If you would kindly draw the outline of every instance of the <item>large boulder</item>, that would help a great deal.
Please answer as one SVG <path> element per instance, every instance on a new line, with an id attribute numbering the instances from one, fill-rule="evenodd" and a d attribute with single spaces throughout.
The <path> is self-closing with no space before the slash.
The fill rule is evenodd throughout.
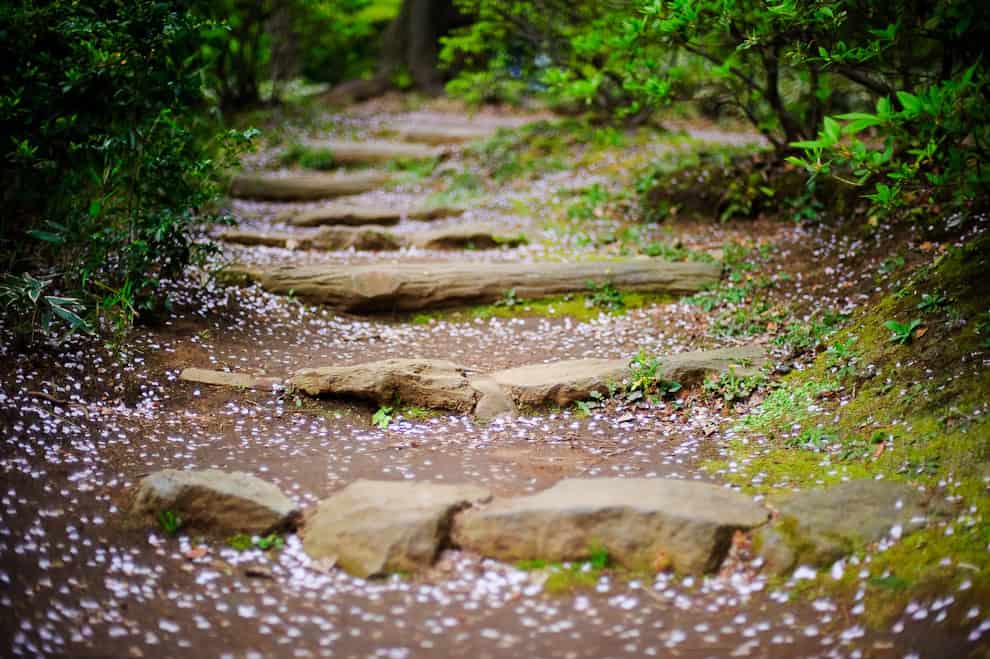
<path id="1" fill-rule="evenodd" d="M 429 483 L 359 480 L 317 504 L 314 510 L 307 513 L 302 534 L 304 551 L 313 559 L 335 559 L 338 565 L 352 575 L 366 578 L 392 571 L 414 571 L 430 566 L 441 549 L 447 544 L 449 527 L 454 514 L 468 506 L 491 499 L 489 490 L 477 486 Z"/>
<path id="2" fill-rule="evenodd" d="M 765 561 L 765 570 L 777 574 L 785 573 L 800 564 L 826 566 L 854 551 L 888 536 L 896 526 L 898 535 L 909 532 L 924 524 L 926 512 L 923 499 L 917 488 L 899 482 L 863 479 L 851 481 L 830 487 L 795 494 L 775 503 L 779 514 L 774 524 L 763 529 L 755 537 L 755 546 Z"/>
<path id="3" fill-rule="evenodd" d="M 222 536 L 237 533 L 244 533 L 262 535 L 294 526 L 298 512 L 293 502 L 274 485 L 247 473 L 208 469 L 195 471 L 164 470 L 152 473 L 142 480 L 132 506 L 132 513 L 155 520 L 162 512 L 169 512 L 177 516 L 181 522 L 181 528 Z"/>
<path id="4" fill-rule="evenodd" d="M 243 174 L 234 177 L 231 184 L 230 193 L 232 197 L 276 201 L 307 201 L 361 193 L 377 189 L 385 185 L 389 180 L 387 175 L 375 172 L 329 173 L 265 173 Z"/>
<path id="5" fill-rule="evenodd" d="M 621 385 L 631 374 L 630 360 L 587 358 L 521 366 L 492 373 L 491 377 L 519 404 L 533 406 L 552 404 L 564 406 L 576 401 L 588 399 L 592 392 L 604 393 L 613 385 Z M 767 360 L 766 352 L 761 346 L 748 345 L 721 349 L 680 353 L 662 358 L 657 376 L 686 385 L 697 384 L 707 376 L 727 373 L 730 369 L 741 377 L 755 373 Z"/>
<path id="6" fill-rule="evenodd" d="M 590 283 L 606 281 L 623 291 L 678 294 L 696 292 L 718 281 L 722 270 L 718 264 L 689 262 L 673 263 L 658 259 L 636 258 L 622 261 L 569 263 L 551 262 L 529 263 L 493 263 L 461 262 L 457 263 L 345 265 L 328 264 L 280 267 L 265 270 L 232 265 L 228 272 L 259 283 L 267 291 L 286 294 L 291 291 L 300 299 L 327 304 L 351 311 L 409 311 L 455 305 L 496 301 L 512 289 L 519 298 L 527 299 L 587 291 Z"/>
<path id="7" fill-rule="evenodd" d="M 769 516 L 768 511 L 743 494 L 712 484 L 682 480 L 598 478 L 594 479 L 567 479 L 544 491 L 530 496 L 498 500 L 487 506 L 465 511 L 455 519 L 452 535 L 455 544 L 486 556 L 508 561 L 531 559 L 564 561 L 585 559 L 595 550 L 603 548 L 616 563 L 634 570 L 651 570 L 660 562 L 684 573 L 710 573 L 718 568 L 729 550 L 733 535 L 738 530 L 748 530 L 764 524 Z"/>
<path id="8" fill-rule="evenodd" d="M 331 366 L 301 369 L 289 379 L 289 386 L 312 396 L 327 395 L 367 399 L 382 404 L 388 404 L 396 400 L 430 409 L 442 409 L 491 417 L 514 412 L 514 407 L 510 399 L 487 377 L 445 360 L 411 359 L 389 359 L 348 366 Z"/>

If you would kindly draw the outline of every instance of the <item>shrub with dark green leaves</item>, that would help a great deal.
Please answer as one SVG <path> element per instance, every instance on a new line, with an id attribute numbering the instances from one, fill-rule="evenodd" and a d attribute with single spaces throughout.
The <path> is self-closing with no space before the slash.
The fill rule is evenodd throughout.
<path id="1" fill-rule="evenodd" d="M 203 137 L 205 105 L 202 89 L 201 37 L 206 26 L 183 1 L 113 0 L 34 2 L 6 2 L 0 9 L 0 53 L 7 64 L 0 73 L 0 125 L 5 213 L 0 221 L 0 247 L 11 258 L 3 267 L 17 273 L 31 272 L 59 295 L 72 295 L 128 324 L 136 312 L 157 303 L 159 281 L 177 275 L 200 250 L 193 238 L 197 225 L 209 218 L 200 211 L 216 192 L 213 176 L 216 153 Z M 234 142 L 244 135 L 230 134 Z"/>

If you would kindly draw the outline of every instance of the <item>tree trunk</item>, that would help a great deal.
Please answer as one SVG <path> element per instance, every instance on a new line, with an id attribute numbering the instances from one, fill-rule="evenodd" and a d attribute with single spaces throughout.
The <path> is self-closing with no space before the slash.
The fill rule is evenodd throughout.
<path id="1" fill-rule="evenodd" d="M 438 66 L 438 39 L 452 29 L 465 23 L 464 16 L 459 13 L 451 0 L 403 0 L 399 12 L 383 33 L 381 55 L 376 76 L 369 80 L 354 80 L 341 83 L 330 92 L 330 100 L 340 102 L 358 101 L 382 94 L 393 86 L 395 76 L 404 71 L 409 74 L 414 88 L 431 95 L 442 94 L 444 82 L 443 75 Z"/>

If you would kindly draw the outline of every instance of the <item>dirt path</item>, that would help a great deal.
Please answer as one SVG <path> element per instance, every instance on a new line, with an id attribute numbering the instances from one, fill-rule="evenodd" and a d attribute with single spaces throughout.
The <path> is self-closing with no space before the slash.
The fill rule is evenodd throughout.
<path id="1" fill-rule="evenodd" d="M 467 416 L 406 410 L 385 431 L 371 424 L 371 405 L 193 385 L 176 379 L 181 368 L 193 366 L 284 376 L 299 368 L 324 364 L 346 365 L 390 357 L 444 358 L 485 371 L 575 357 L 621 358 L 640 351 L 661 355 L 734 344 L 709 334 L 710 314 L 672 299 L 650 300 L 621 314 L 535 315 L 531 303 L 489 308 L 490 315 L 446 311 L 422 317 L 343 315 L 253 288 L 224 287 L 195 273 L 172 286 L 176 307 L 158 327 L 137 327 L 125 353 L 114 356 L 95 340 L 78 336 L 61 346 L 24 354 L 5 341 L 0 396 L 3 443 L 0 465 L 0 654 L 13 656 L 212 657 L 608 657 L 955 656 L 966 639 L 931 634 L 931 622 L 906 614 L 892 629 L 868 630 L 855 607 L 800 596 L 801 578 L 771 581 L 740 545 L 717 576 L 681 577 L 663 573 L 647 579 L 605 571 L 593 586 L 558 595 L 545 593 L 539 575 L 459 551 L 447 551 L 428 574 L 367 581 L 311 563 L 293 535 L 281 551 L 238 551 L 214 541 L 201 551 L 197 539 L 124 524 L 122 512 L 138 479 L 162 468 L 215 468 L 246 471 L 273 482 L 304 508 L 358 478 L 478 483 L 503 496 L 539 491 L 568 476 L 668 477 L 720 482 L 702 463 L 722 455 L 732 422 L 747 411 L 745 404 L 729 410 L 692 392 L 657 403 L 605 408 L 586 416 L 574 408 L 525 412 L 516 418 L 480 423 Z M 490 185 L 454 200 L 468 209 L 461 217 L 423 222 L 403 219 L 392 229 L 401 234 L 470 222 L 493 224 L 506 234 L 526 234 L 527 246 L 466 251 L 407 248 L 387 252 L 329 251 L 226 245 L 224 259 L 261 267 L 282 264 L 489 262 L 604 258 L 618 256 L 609 242 L 580 240 L 561 222 L 563 190 L 599 184 L 615 189 L 628 185 L 621 163 L 644 160 L 671 147 L 656 137 L 605 152 L 608 157 L 503 185 Z M 650 226 L 643 240 L 663 240 L 699 252 L 714 252 L 731 240 L 761 238 L 777 246 L 775 267 L 785 271 L 795 254 L 841 252 L 830 236 L 786 224 Z M 395 185 L 355 197 L 356 202 L 401 205 L 450 192 L 451 173 L 467 171 L 460 145 L 432 172 L 393 170 Z M 464 117 L 376 113 L 333 118 L 333 127 L 308 137 L 363 139 L 386 126 L 463 124 Z M 287 209 L 312 208 L 321 202 L 280 203 L 237 200 L 231 206 L 243 229 L 299 232 L 277 217 Z M 620 220 L 591 216 L 584 224 L 600 236 L 624 226 Z M 802 295 L 841 294 L 810 279 Z M 698 131 L 697 139 L 743 139 L 714 131 Z M 262 168 L 276 156 L 260 154 L 251 165 Z"/>

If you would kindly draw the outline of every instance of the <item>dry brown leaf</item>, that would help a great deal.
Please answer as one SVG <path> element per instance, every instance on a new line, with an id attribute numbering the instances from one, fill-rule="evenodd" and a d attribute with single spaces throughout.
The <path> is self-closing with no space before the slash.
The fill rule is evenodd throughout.
<path id="1" fill-rule="evenodd" d="M 188 560 L 195 560 L 201 558 L 205 556 L 209 553 L 209 549 L 206 545 L 201 545 L 194 548 L 188 550 L 184 553 L 184 557 Z"/>
<path id="2" fill-rule="evenodd" d="M 672 562 L 669 556 L 666 552 L 660 551 L 656 556 L 652 564 L 654 571 L 658 573 L 665 572 L 671 569 L 672 565 Z"/>

